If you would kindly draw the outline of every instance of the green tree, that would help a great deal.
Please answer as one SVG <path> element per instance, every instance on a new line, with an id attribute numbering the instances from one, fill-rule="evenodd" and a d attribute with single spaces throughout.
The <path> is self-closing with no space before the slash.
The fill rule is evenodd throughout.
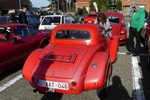
<path id="1" fill-rule="evenodd" d="M 116 9 L 120 11 L 122 10 L 122 1 L 121 0 L 117 0 L 116 5 Z"/>
<path id="2" fill-rule="evenodd" d="M 96 11 L 95 6 L 94 8 L 93 2 L 96 2 L 98 7 L 98 10 L 100 10 L 100 4 L 99 0 L 91 0 L 90 3 L 90 11 Z"/>
<path id="3" fill-rule="evenodd" d="M 25 3 L 28 7 L 29 8 L 33 7 L 32 2 L 29 0 L 21 0 L 21 4 L 24 4 Z"/>
<path id="4" fill-rule="evenodd" d="M 108 11 L 109 8 L 110 10 L 110 5 L 108 0 L 99 0 L 100 2 L 100 12 L 104 12 Z"/>
<path id="5" fill-rule="evenodd" d="M 98 9 L 100 12 L 104 12 L 108 10 L 109 9 L 110 9 L 109 1 L 107 0 L 91 0 L 90 3 L 90 11 L 96 10 L 94 7 L 93 2 L 96 2 L 98 7 Z"/>
<path id="6" fill-rule="evenodd" d="M 88 14 L 88 10 L 87 12 L 85 5 L 82 9 L 82 11 L 84 15 Z"/>

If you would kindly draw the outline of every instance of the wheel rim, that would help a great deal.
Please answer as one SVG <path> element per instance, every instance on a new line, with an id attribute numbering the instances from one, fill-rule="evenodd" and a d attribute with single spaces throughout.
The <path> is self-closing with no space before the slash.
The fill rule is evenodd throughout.
<path id="1" fill-rule="evenodd" d="M 48 44 L 48 42 L 44 42 L 41 47 L 42 48 L 46 47 Z"/>

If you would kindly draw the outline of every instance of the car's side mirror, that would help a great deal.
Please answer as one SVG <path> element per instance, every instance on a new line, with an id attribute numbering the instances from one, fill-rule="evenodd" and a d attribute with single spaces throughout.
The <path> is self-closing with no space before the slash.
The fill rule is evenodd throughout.
<path id="1" fill-rule="evenodd" d="M 18 38 L 14 37 L 12 39 L 12 44 L 16 43 L 14 42 L 17 41 L 17 39 Z"/>

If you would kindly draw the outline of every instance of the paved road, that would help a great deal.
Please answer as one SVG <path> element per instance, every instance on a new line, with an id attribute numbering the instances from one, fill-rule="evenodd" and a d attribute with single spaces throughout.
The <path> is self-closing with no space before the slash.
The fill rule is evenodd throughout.
<path id="1" fill-rule="evenodd" d="M 107 98 L 104 100 L 133 100 L 133 98 L 136 98 L 136 100 L 150 100 L 150 72 L 147 68 L 146 62 L 146 52 L 144 48 L 141 48 L 141 55 L 138 57 L 133 57 L 125 54 L 127 51 L 124 45 L 119 47 L 118 55 L 117 59 L 115 63 L 113 63 L 113 73 L 111 77 L 111 80 L 109 88 L 109 92 Z M 89 91 L 85 91 L 78 95 L 71 95 L 63 94 L 65 95 L 54 93 L 41 94 L 32 92 L 33 89 L 28 82 L 25 81 L 21 76 L 21 71 L 22 65 L 20 65 L 13 69 L 1 74 L 0 77 L 0 100 L 99 100 L 99 99 L 96 95 L 96 91 L 94 90 Z"/>

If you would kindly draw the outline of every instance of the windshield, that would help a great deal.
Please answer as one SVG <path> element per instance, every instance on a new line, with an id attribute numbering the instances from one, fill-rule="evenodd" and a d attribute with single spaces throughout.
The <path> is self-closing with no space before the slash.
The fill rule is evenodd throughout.
<path id="1" fill-rule="evenodd" d="M 39 21 L 35 15 L 27 15 L 27 19 L 29 23 L 39 23 Z"/>
<path id="2" fill-rule="evenodd" d="M 0 19 L 0 23 L 7 23 L 7 16 L 1 16 Z"/>
<path id="3" fill-rule="evenodd" d="M 0 26 L 0 42 L 5 42 L 5 41 L 9 40 L 10 34 L 10 32 L 11 28 L 9 27 L 4 27 Z"/>
<path id="4" fill-rule="evenodd" d="M 109 16 L 108 18 L 110 23 L 113 24 L 119 24 L 119 18 L 115 16 Z"/>
<path id="5" fill-rule="evenodd" d="M 42 25 L 52 25 L 52 24 L 56 25 L 60 24 L 61 19 L 62 18 L 58 16 L 52 17 L 53 16 L 49 17 L 45 17 L 43 20 Z"/>
<path id="6" fill-rule="evenodd" d="M 90 15 L 87 16 L 89 17 L 96 17 L 98 16 L 94 14 L 90 14 Z"/>

